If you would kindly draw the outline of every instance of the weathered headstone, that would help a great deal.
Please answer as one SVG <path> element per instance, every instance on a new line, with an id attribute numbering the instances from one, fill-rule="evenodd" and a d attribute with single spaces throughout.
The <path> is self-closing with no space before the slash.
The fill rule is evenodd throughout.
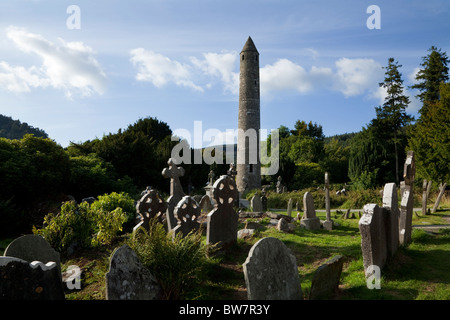
<path id="1" fill-rule="evenodd" d="M 160 298 L 161 294 L 161 289 L 157 281 L 148 269 L 143 266 L 136 254 L 128 245 L 124 245 L 115 250 L 111 257 L 109 271 L 106 275 L 106 300 L 156 300 Z"/>
<path id="2" fill-rule="evenodd" d="M 384 209 L 375 204 L 368 204 L 364 206 L 364 212 L 359 222 L 359 228 L 361 235 L 361 244 L 364 268 L 366 271 L 369 266 L 374 265 L 382 269 L 385 264 L 387 256 L 386 236 L 384 218 Z"/>
<path id="3" fill-rule="evenodd" d="M 257 193 L 255 193 L 255 195 L 251 198 L 250 203 L 250 204 L 252 208 L 253 212 L 261 212 L 263 211 L 261 199 Z"/>
<path id="4" fill-rule="evenodd" d="M 332 230 L 333 226 L 333 222 L 331 219 L 330 201 L 329 184 L 329 176 L 328 172 L 325 172 L 325 199 L 326 215 L 326 219 L 323 223 L 323 228 L 327 230 Z"/>
<path id="5" fill-rule="evenodd" d="M 249 300 L 301 300 L 303 299 L 296 258 L 284 244 L 283 242 L 278 239 L 272 237 L 268 237 L 260 240 L 253 245 L 243 266 L 244 273 L 247 290 L 247 295 Z"/>
<path id="6" fill-rule="evenodd" d="M 225 246 L 237 241 L 238 221 L 239 214 L 234 210 L 233 205 L 236 200 L 237 193 L 236 192 L 236 183 L 229 175 L 222 175 L 214 184 L 214 190 L 215 208 L 207 215 L 207 234 L 206 239 L 207 243 L 213 244 L 218 243 L 219 246 Z"/>
<path id="7" fill-rule="evenodd" d="M 166 213 L 167 223 L 169 231 L 177 225 L 177 221 L 174 215 L 174 209 L 177 204 L 185 194 L 183 191 L 179 178 L 184 175 L 185 171 L 182 167 L 177 167 L 173 158 L 169 158 L 168 163 L 168 168 L 163 169 L 162 174 L 164 178 L 170 178 L 170 196 L 167 200 L 168 207 Z"/>
<path id="8" fill-rule="evenodd" d="M 192 197 L 188 196 L 184 196 L 177 205 L 174 213 L 178 221 L 177 226 L 173 230 L 173 237 L 180 233 L 181 233 L 183 237 L 187 236 L 191 231 L 195 232 L 200 229 L 200 224 L 197 220 L 200 214 L 200 208 L 198 204 Z"/>
<path id="9" fill-rule="evenodd" d="M 277 230 L 284 232 L 288 232 L 290 231 L 288 222 L 283 218 L 282 218 L 278 220 L 277 226 Z"/>
<path id="10" fill-rule="evenodd" d="M 427 190 L 428 182 L 425 178 L 423 181 L 422 190 L 423 191 L 422 196 L 422 215 L 426 215 L 427 213 Z"/>
<path id="11" fill-rule="evenodd" d="M 415 172 L 415 168 L 414 151 L 408 151 L 407 156 L 404 167 L 404 171 L 403 175 L 404 179 L 404 188 L 401 201 L 400 217 L 399 222 L 399 243 L 402 245 L 407 245 L 411 240 L 412 225 L 413 205 L 413 191 Z"/>
<path id="12" fill-rule="evenodd" d="M 319 267 L 316 271 L 314 277 L 312 281 L 309 299 L 311 300 L 322 299 L 329 299 L 338 288 L 342 271 L 343 265 L 343 257 L 339 255 L 328 261 Z"/>
<path id="13" fill-rule="evenodd" d="M 290 218 L 292 216 L 293 202 L 292 198 L 289 198 L 287 206 L 287 214 Z"/>
<path id="14" fill-rule="evenodd" d="M 265 212 L 267 211 L 267 198 L 265 189 L 263 188 L 261 192 L 261 199 L 262 211 Z"/>
<path id="15" fill-rule="evenodd" d="M 136 204 L 136 210 L 141 218 L 141 222 L 135 226 L 133 230 L 133 234 L 137 233 L 140 227 L 148 232 L 150 220 L 155 218 L 159 222 L 163 224 L 165 219 L 167 208 L 167 204 L 157 190 L 153 189 L 149 189 Z"/>
<path id="16" fill-rule="evenodd" d="M 201 213 L 209 213 L 214 207 L 210 196 L 208 195 L 204 195 L 201 199 L 199 203 L 199 208 L 200 206 Z"/>
<path id="17" fill-rule="evenodd" d="M 282 185 L 282 180 L 281 176 L 278 176 L 278 180 L 276 186 L 276 191 L 279 195 L 280 194 L 285 192 L 285 188 L 283 184 Z"/>
<path id="18" fill-rule="evenodd" d="M 15 257 L 29 262 L 30 263 L 34 261 L 40 261 L 45 264 L 49 262 L 55 262 L 60 276 L 61 278 L 61 272 L 60 253 L 54 250 L 51 246 L 42 236 L 32 234 L 19 237 L 12 241 L 4 251 L 4 256 Z"/>
<path id="19" fill-rule="evenodd" d="M 304 214 L 301 220 L 301 225 L 307 229 L 311 230 L 315 230 L 320 229 L 320 220 L 316 215 L 316 214 L 314 206 L 314 200 L 310 192 L 306 192 L 303 198 Z"/>
<path id="20" fill-rule="evenodd" d="M 389 256 L 394 256 L 398 248 L 399 240 L 399 226 L 398 222 L 399 218 L 398 199 L 397 192 L 397 188 L 395 183 L 389 183 L 385 185 L 383 193 L 383 207 L 387 209 L 385 212 L 386 216 L 385 217 L 386 243 Z"/>
<path id="21" fill-rule="evenodd" d="M 8 256 L 2 256 L 0 260 L 0 300 L 64 300 L 65 298 L 61 278 L 61 274 L 55 262 L 49 262 L 45 264 L 39 261 L 34 261 L 30 262 L 19 258 Z"/>

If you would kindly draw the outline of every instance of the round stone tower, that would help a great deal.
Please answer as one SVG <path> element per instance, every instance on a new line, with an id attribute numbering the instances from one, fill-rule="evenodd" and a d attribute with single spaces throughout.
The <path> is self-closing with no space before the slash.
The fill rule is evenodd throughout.
<path id="1" fill-rule="evenodd" d="M 261 187 L 261 168 L 259 155 L 260 141 L 259 131 L 260 129 L 260 89 L 259 66 L 259 54 L 251 37 L 249 37 L 240 54 L 240 75 L 239 98 L 238 133 L 236 176 L 236 184 L 239 192 L 259 188 Z"/>

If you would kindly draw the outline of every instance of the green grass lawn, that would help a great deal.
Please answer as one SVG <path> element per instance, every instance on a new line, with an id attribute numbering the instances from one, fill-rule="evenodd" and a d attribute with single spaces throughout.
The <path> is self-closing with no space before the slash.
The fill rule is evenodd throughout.
<path id="1" fill-rule="evenodd" d="M 199 285 L 188 292 L 186 298 L 198 300 L 246 299 L 246 290 L 242 266 L 252 245 L 263 237 L 276 237 L 283 241 L 296 256 L 303 294 L 307 299 L 315 271 L 321 264 L 337 255 L 342 255 L 345 259 L 339 292 L 332 298 L 340 300 L 378 300 L 382 299 L 399 300 L 450 300 L 450 229 L 443 229 L 435 233 L 428 233 L 423 230 L 413 229 L 412 241 L 408 247 L 400 247 L 395 257 L 391 258 L 381 273 L 381 289 L 367 289 L 361 251 L 361 239 L 358 226 L 358 214 L 354 219 L 333 219 L 337 224 L 332 231 L 322 230 L 306 230 L 297 226 L 293 233 L 283 233 L 269 226 L 267 217 L 260 222 L 265 226 L 254 238 L 247 240 L 239 240 L 228 252 L 211 258 L 199 278 Z M 61 260 L 63 272 L 69 265 L 77 265 L 83 269 L 82 291 L 66 292 L 66 299 L 105 299 L 105 276 L 109 268 L 109 258 L 112 251 L 126 241 L 127 234 L 110 246 L 95 250 L 85 250 L 70 258 Z M 418 217 L 414 214 L 413 225 L 436 224 L 449 224 L 442 216 L 450 215 L 450 211 L 438 211 L 436 214 Z M 1 254 L 11 239 L 0 241 Z M 325 213 L 319 212 L 318 217 L 325 219 Z M 239 227 L 244 226 L 243 221 Z"/>

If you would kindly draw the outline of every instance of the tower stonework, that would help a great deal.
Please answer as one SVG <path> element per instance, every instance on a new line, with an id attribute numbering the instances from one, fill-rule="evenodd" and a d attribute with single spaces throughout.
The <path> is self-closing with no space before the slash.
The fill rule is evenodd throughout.
<path id="1" fill-rule="evenodd" d="M 237 172 L 236 179 L 236 184 L 239 192 L 259 188 L 261 187 L 261 167 L 259 155 L 260 141 L 259 131 L 260 129 L 260 89 L 259 66 L 259 54 L 250 36 L 240 54 L 240 74 L 239 97 L 238 132 L 237 159 L 237 163 L 236 168 Z"/>

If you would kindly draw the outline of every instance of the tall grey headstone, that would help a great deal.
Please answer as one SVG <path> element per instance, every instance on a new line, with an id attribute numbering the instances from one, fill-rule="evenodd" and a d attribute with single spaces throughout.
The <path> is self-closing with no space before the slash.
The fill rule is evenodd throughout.
<path id="1" fill-rule="evenodd" d="M 363 263 L 365 271 L 371 265 L 378 266 L 381 270 L 385 264 L 387 256 L 386 236 L 384 218 L 384 209 L 375 204 L 368 204 L 364 206 L 364 212 L 359 222 L 359 227 L 361 235 L 361 246 L 363 257 Z"/>
<path id="2" fill-rule="evenodd" d="M 394 256 L 398 248 L 399 242 L 399 212 L 398 203 L 397 188 L 395 183 L 386 183 L 383 192 L 383 207 L 387 209 L 386 212 L 385 220 L 386 240 L 388 253 L 390 256 Z"/>
<path id="3" fill-rule="evenodd" d="M 318 268 L 315 273 L 312 281 L 309 299 L 311 300 L 322 299 L 328 299 L 338 288 L 342 271 L 343 265 L 343 256 L 338 255 L 325 263 Z"/>
<path id="4" fill-rule="evenodd" d="M 206 242 L 209 244 L 213 244 L 218 243 L 219 246 L 225 246 L 237 241 L 238 221 L 239 216 L 234 209 L 233 206 L 236 200 L 237 194 L 236 192 L 237 188 L 234 179 L 227 175 L 222 175 L 214 184 L 214 191 L 215 207 L 207 216 L 207 227 Z"/>
<path id="5" fill-rule="evenodd" d="M 49 262 L 55 262 L 60 276 L 61 278 L 61 272 L 60 253 L 53 249 L 49 243 L 42 236 L 38 235 L 34 235 L 29 234 L 17 238 L 10 243 L 4 252 L 4 256 L 14 257 L 30 262 L 36 261 L 40 261 L 45 264 Z"/>
<path id="6" fill-rule="evenodd" d="M 333 226 L 333 222 L 331 219 L 330 199 L 329 186 L 329 175 L 327 171 L 325 174 L 325 199 L 326 215 L 326 219 L 323 223 L 323 225 L 324 229 L 328 230 L 332 230 Z"/>
<path id="7" fill-rule="evenodd" d="M 415 168 L 414 151 L 408 151 L 406 161 L 405 159 L 403 178 L 404 176 L 404 188 L 401 201 L 400 217 L 399 222 L 399 241 L 400 245 L 407 245 L 411 241 L 412 223 L 413 207 L 414 203 L 413 198 L 413 190 L 415 174 Z"/>
<path id="8" fill-rule="evenodd" d="M 247 290 L 247 295 L 249 300 L 301 300 L 303 299 L 296 258 L 284 244 L 283 242 L 276 238 L 268 237 L 260 240 L 253 245 L 243 266 L 244 273 Z"/>
<path id="9" fill-rule="evenodd" d="M 250 204 L 252 208 L 253 212 L 261 212 L 263 211 L 261 199 L 258 194 L 254 193 L 256 194 L 251 198 Z"/>
<path id="10" fill-rule="evenodd" d="M 162 173 L 163 177 L 170 179 L 170 195 L 167 201 L 168 206 L 166 215 L 168 228 L 169 231 L 177 225 L 177 221 L 174 215 L 174 211 L 175 207 L 181 199 L 185 194 L 182 188 L 179 178 L 184 175 L 185 171 L 182 167 L 177 167 L 174 159 L 169 157 L 168 164 L 168 168 L 163 169 Z"/>
<path id="11" fill-rule="evenodd" d="M 115 250 L 111 257 L 109 271 L 106 275 L 106 300 L 156 300 L 160 298 L 161 294 L 161 289 L 157 281 L 148 269 L 143 266 L 136 254 L 128 245 L 124 245 Z"/>
<path id="12" fill-rule="evenodd" d="M 310 192 L 305 192 L 303 199 L 304 212 L 303 216 L 301 220 L 301 226 L 305 227 L 307 229 L 311 230 L 315 230 L 320 229 L 320 220 L 316 215 L 314 204 L 314 200 Z"/>
<path id="13" fill-rule="evenodd" d="M 173 230 L 173 237 L 180 233 L 181 233 L 183 237 L 187 236 L 191 231 L 195 232 L 200 229 L 200 224 L 197 220 L 200 214 L 200 208 L 198 204 L 192 197 L 188 196 L 184 196 L 179 202 L 175 208 L 175 215 L 178 221 L 177 225 Z"/>
<path id="14" fill-rule="evenodd" d="M 61 279 L 61 274 L 55 262 L 49 262 L 45 264 L 39 261 L 34 261 L 30 262 L 19 258 L 8 256 L 2 256 L 0 259 L 0 300 L 65 300 L 64 291 Z"/>
<path id="15" fill-rule="evenodd" d="M 292 198 L 289 198 L 287 208 L 287 216 L 291 217 L 292 216 L 293 202 Z"/>

